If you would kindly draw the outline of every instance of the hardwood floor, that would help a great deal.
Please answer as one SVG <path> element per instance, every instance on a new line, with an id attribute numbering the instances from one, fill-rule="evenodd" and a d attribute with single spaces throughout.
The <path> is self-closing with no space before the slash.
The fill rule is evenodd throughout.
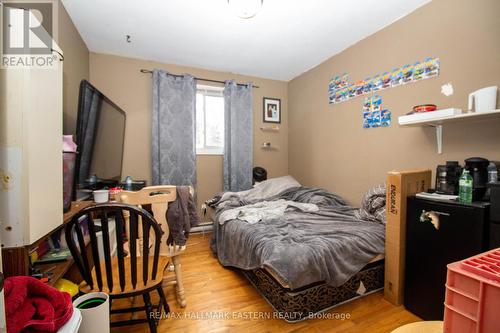
<path id="1" fill-rule="evenodd" d="M 336 332 L 340 333 L 361 332 L 375 333 L 380 332 L 389 332 L 404 324 L 420 320 L 401 306 L 397 307 L 384 300 L 381 291 L 335 308 L 327 312 L 324 316 L 349 315 L 350 319 L 312 319 L 292 324 L 278 318 L 274 318 L 273 309 L 244 277 L 235 271 L 222 267 L 209 249 L 210 234 L 202 235 L 190 235 L 186 252 L 182 257 L 182 266 L 188 306 L 183 309 L 177 304 L 173 287 L 166 288 L 166 294 L 171 310 L 171 316 L 160 321 L 157 332 L 295 332 Z M 114 333 L 150 332 L 147 323 L 112 329 Z"/>

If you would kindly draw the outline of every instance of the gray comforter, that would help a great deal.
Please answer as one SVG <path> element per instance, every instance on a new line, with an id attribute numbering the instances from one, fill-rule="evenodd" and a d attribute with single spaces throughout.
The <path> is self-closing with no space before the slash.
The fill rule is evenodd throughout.
<path id="1" fill-rule="evenodd" d="M 317 282 L 323 281 L 334 286 L 340 286 L 359 271 L 377 255 L 384 252 L 385 225 L 360 219 L 355 216 L 356 209 L 348 206 L 342 198 L 325 190 L 302 187 L 293 187 L 272 196 L 248 201 L 242 196 L 231 196 L 220 203 L 216 211 L 216 216 L 213 249 L 216 253 L 222 265 L 248 270 L 265 267 L 272 269 L 292 290 Z M 263 200 L 277 200 L 280 199 L 291 200 L 304 203 L 315 203 L 320 209 L 316 212 L 287 211 L 284 216 L 251 224 L 236 219 L 228 221 L 223 225 L 217 223 L 218 216 L 225 210 Z"/>

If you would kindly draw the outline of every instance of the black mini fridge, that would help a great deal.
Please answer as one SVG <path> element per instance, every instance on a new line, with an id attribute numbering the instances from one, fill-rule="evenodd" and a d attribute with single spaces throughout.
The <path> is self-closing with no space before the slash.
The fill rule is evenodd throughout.
<path id="1" fill-rule="evenodd" d="M 404 302 L 405 308 L 425 320 L 443 320 L 447 264 L 464 259 L 487 250 L 488 236 L 489 203 L 475 203 L 468 205 L 455 202 L 445 202 L 409 197 L 407 203 L 406 248 Z M 429 221 L 429 212 L 438 217 L 438 223 Z"/>

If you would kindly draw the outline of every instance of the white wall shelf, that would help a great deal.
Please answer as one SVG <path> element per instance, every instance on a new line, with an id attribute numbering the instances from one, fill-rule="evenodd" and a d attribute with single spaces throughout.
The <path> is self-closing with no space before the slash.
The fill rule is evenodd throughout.
<path id="1" fill-rule="evenodd" d="M 271 142 L 264 142 L 263 144 L 262 142 L 261 149 L 268 150 L 278 150 L 278 147 L 272 145 Z"/>
<path id="2" fill-rule="evenodd" d="M 473 112 L 465 113 L 457 115 L 440 117 L 432 119 L 417 120 L 399 125 L 405 127 L 428 126 L 434 127 L 436 131 L 436 135 L 437 147 L 438 154 L 442 154 L 442 144 L 443 126 L 444 124 L 460 122 L 470 122 L 485 121 L 496 118 L 500 118 L 500 109 L 499 109 L 488 112 Z"/>
<path id="3" fill-rule="evenodd" d="M 266 126 L 262 126 L 261 125 L 260 130 L 270 132 L 278 132 L 280 128 L 278 127 L 280 126 L 272 126 L 268 127 Z"/>

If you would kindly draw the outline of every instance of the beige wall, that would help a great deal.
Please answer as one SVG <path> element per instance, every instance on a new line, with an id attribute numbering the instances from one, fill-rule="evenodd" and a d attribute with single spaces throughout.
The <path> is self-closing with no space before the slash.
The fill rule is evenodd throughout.
<path id="1" fill-rule="evenodd" d="M 79 87 L 81 80 L 89 78 L 89 50 L 75 27 L 62 3 L 59 3 L 58 26 L 58 34 L 59 39 L 58 43 L 64 54 L 63 85 L 63 134 L 75 134 L 79 91 Z"/>
<path id="2" fill-rule="evenodd" d="M 437 164 L 450 160 L 463 161 L 466 157 L 481 156 L 493 160 L 500 160 L 500 118 L 486 122 L 451 124 L 444 126 L 444 143 L 442 156 L 436 153 L 435 133 L 432 128 L 406 128 L 398 126 L 397 117 L 410 111 L 415 104 L 434 103 L 440 108 L 457 107 L 466 110 L 468 93 L 480 88 L 500 84 L 500 0 L 435 0 L 373 35 L 363 40 L 291 81 L 288 92 L 289 114 L 289 171 L 300 181 L 307 185 L 325 187 L 340 194 L 354 204 L 359 204 L 362 195 L 370 186 L 385 180 L 387 171 L 400 168 L 421 167 L 435 169 Z M 392 111 L 393 123 L 390 128 L 362 129 L 362 96 L 337 105 L 329 105 L 327 89 L 330 76 L 348 72 L 352 81 L 359 80 L 430 56 L 436 56 L 441 58 L 441 72 L 438 77 L 382 91 L 383 107 Z M 450 98 L 440 94 L 440 86 L 449 82 L 453 84 L 456 92 Z"/>
<path id="3" fill-rule="evenodd" d="M 287 83 L 285 82 L 258 78 L 167 64 L 103 54 L 90 53 L 90 82 L 100 90 L 127 113 L 127 119 L 123 171 L 124 175 L 131 175 L 137 179 L 151 180 L 151 153 L 150 148 L 151 128 L 151 104 L 152 84 L 151 75 L 140 73 L 140 69 L 149 69 L 158 68 L 174 73 L 189 73 L 197 77 L 219 80 L 235 79 L 238 83 L 251 81 L 260 88 L 253 90 L 254 127 L 254 164 L 266 168 L 270 177 L 282 176 L 288 174 L 288 140 Z M 198 198 L 199 204 L 217 192 L 222 190 L 222 156 L 198 156 L 197 162 L 198 182 Z M 264 96 L 282 99 L 282 121 L 279 133 L 262 132 L 262 102 Z M 268 151 L 260 149 L 261 143 L 269 141 L 279 149 Z M 199 81 L 203 84 L 208 83 Z"/>

